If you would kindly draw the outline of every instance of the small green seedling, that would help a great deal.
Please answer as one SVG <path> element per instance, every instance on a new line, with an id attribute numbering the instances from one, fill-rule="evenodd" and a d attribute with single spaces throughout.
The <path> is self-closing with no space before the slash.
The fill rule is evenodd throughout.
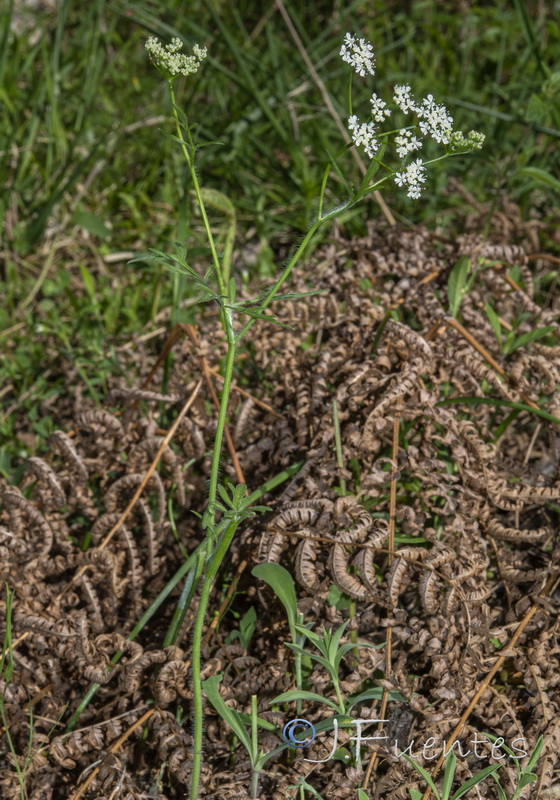
<path id="1" fill-rule="evenodd" d="M 253 575 L 266 581 L 282 603 L 286 611 L 292 641 L 285 645 L 294 651 L 296 660 L 296 689 L 283 693 L 270 702 L 274 704 L 294 701 L 298 702 L 297 711 L 301 714 L 301 704 L 304 700 L 322 703 L 338 713 L 346 716 L 355 705 L 368 700 L 382 698 L 383 690 L 379 687 L 370 689 L 349 698 L 343 698 L 340 688 L 339 671 L 341 660 L 352 649 L 362 647 L 378 648 L 383 647 L 384 643 L 377 645 L 365 642 L 349 642 L 340 646 L 341 639 L 348 624 L 348 620 L 334 632 L 324 630 L 321 636 L 299 622 L 294 581 L 290 573 L 278 564 L 271 562 L 257 565 L 252 571 Z M 301 670 L 301 662 L 306 658 L 313 660 L 325 667 L 330 677 L 338 702 L 303 689 Z M 319 654 L 310 653 L 302 647 L 306 638 L 318 648 Z M 405 699 L 399 692 L 390 692 L 390 699 L 404 701 Z"/>
<path id="2" fill-rule="evenodd" d="M 266 762 L 272 757 L 280 753 L 289 746 L 284 744 L 266 753 L 258 750 L 258 727 L 262 728 L 272 732 L 278 733 L 277 728 L 273 725 L 257 716 L 257 696 L 251 695 L 251 715 L 242 714 L 227 705 L 221 696 L 218 688 L 222 675 L 216 675 L 204 681 L 202 685 L 211 704 L 229 726 L 246 749 L 250 759 L 252 779 L 251 784 L 251 798 L 258 798 L 258 788 L 259 776 Z M 250 735 L 245 728 L 248 721 L 250 725 Z"/>
<path id="3" fill-rule="evenodd" d="M 241 619 L 239 625 L 239 629 L 231 631 L 226 638 L 226 645 L 238 638 L 243 647 L 247 650 L 256 628 L 257 615 L 254 607 L 252 606 Z"/>
<path id="4" fill-rule="evenodd" d="M 322 635 L 317 634 L 305 626 L 296 624 L 296 630 L 311 641 L 321 654 L 309 653 L 300 646 L 292 643 L 285 644 L 301 656 L 308 656 L 313 660 L 325 667 L 329 675 L 338 702 L 312 692 L 297 689 L 283 693 L 272 700 L 273 704 L 302 700 L 314 701 L 325 705 L 343 715 L 347 715 L 355 705 L 370 699 L 381 699 L 383 692 L 382 688 L 378 687 L 365 691 L 356 696 L 348 698 L 343 697 L 340 686 L 339 671 L 341 660 L 349 651 L 356 647 L 366 647 L 377 649 L 385 645 L 375 645 L 365 642 L 350 642 L 340 645 L 341 639 L 348 624 L 348 620 L 335 631 L 323 629 Z M 390 692 L 391 699 L 406 700 L 403 696 L 396 692 Z"/>
<path id="5" fill-rule="evenodd" d="M 304 777 L 302 776 L 297 784 L 290 785 L 287 790 L 294 789 L 299 790 L 299 796 L 298 800 L 305 800 L 306 792 L 310 794 L 316 800 L 325 800 L 311 785 L 307 783 Z"/>
<path id="6" fill-rule="evenodd" d="M 486 314 L 497 338 L 500 352 L 505 356 L 509 356 L 518 349 L 543 338 L 555 332 L 555 326 L 547 326 L 529 331 L 518 335 L 516 329 L 510 330 L 504 335 L 500 318 L 496 312 L 490 304 L 486 302 L 485 307 Z"/>
<path id="7" fill-rule="evenodd" d="M 458 800 L 472 788 L 482 782 L 485 778 L 494 773 L 501 768 L 501 764 L 490 765 L 477 773 L 467 781 L 451 795 L 454 780 L 457 761 L 454 751 L 452 749 L 446 757 L 441 793 L 437 788 L 430 774 L 412 758 L 407 755 L 403 756 L 425 780 L 435 796 L 436 800 Z M 411 800 L 421 800 L 422 794 L 416 790 L 412 789 L 410 791 Z"/>
<path id="8" fill-rule="evenodd" d="M 297 624 L 303 620 L 303 616 L 298 613 L 295 585 L 291 574 L 280 565 L 273 562 L 258 564 L 252 571 L 252 575 L 265 581 L 271 587 L 282 604 L 286 612 L 292 643 L 301 648 L 304 642 L 302 635 L 298 633 Z M 297 689 L 301 691 L 303 687 L 302 678 L 302 655 L 297 650 L 294 658 L 295 682 Z M 302 702 L 300 698 L 297 702 L 297 714 L 302 715 Z"/>
<path id="9" fill-rule="evenodd" d="M 534 749 L 525 767 L 521 768 L 519 761 L 519 757 L 504 743 L 502 739 L 488 733 L 484 735 L 494 742 L 499 741 L 500 745 L 513 759 L 517 770 L 517 786 L 511 799 L 509 800 L 518 800 L 524 788 L 537 780 L 537 776 L 533 771 L 544 745 L 544 739 L 542 735 L 538 738 Z M 497 775 L 493 775 L 494 779 L 498 785 L 499 796 L 500 800 L 508 800 L 499 780 Z"/>

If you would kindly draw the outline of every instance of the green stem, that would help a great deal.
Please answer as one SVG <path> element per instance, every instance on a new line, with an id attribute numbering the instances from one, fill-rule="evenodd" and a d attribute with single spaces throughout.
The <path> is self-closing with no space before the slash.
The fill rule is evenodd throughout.
<path id="1" fill-rule="evenodd" d="M 308 231 L 306 235 L 275 284 L 266 295 L 258 310 L 262 312 L 268 307 L 281 287 L 290 275 L 293 269 L 297 264 L 317 231 L 323 223 L 334 219 L 342 213 L 348 210 L 366 195 L 374 191 L 391 176 L 387 176 L 373 184 L 362 194 L 334 209 L 324 216 L 319 215 Z M 240 342 L 255 322 L 257 318 L 251 318 L 236 336 L 236 341 Z"/>
<path id="2" fill-rule="evenodd" d="M 353 629 L 351 631 L 351 641 L 355 646 L 352 651 L 354 656 L 354 667 L 357 668 L 359 664 L 359 649 L 357 645 L 358 640 L 357 637 L 357 630 Z M 350 619 L 355 621 L 356 615 L 356 602 L 352 599 L 350 602 L 349 611 Z"/>
<path id="3" fill-rule="evenodd" d="M 210 226 L 205 205 L 196 173 L 194 155 L 196 149 L 190 131 L 187 118 L 185 114 L 185 128 L 189 142 L 185 142 L 182 133 L 181 126 L 178 115 L 172 81 L 168 80 L 173 115 L 178 138 L 186 161 L 188 166 L 196 197 L 200 208 L 205 230 L 209 244 L 219 286 L 220 293 L 224 298 L 226 294 L 219 258 Z"/>
<path id="4" fill-rule="evenodd" d="M 251 699 L 251 763 L 252 773 L 251 796 L 253 798 L 258 798 L 258 784 L 260 771 L 256 767 L 258 760 L 258 739 L 257 716 L 257 696 L 252 694 Z"/>
<path id="5" fill-rule="evenodd" d="M 333 398 L 333 419 L 335 438 L 335 444 L 337 461 L 337 465 L 341 471 L 344 467 L 340 428 L 337 399 Z M 346 482 L 344 477 L 340 477 L 340 484 L 341 496 L 346 496 Z"/>
<path id="6" fill-rule="evenodd" d="M 206 612 L 214 578 L 237 526 L 237 522 L 232 522 L 222 536 L 215 553 L 213 553 L 216 535 L 215 522 L 215 509 L 221 452 L 234 367 L 236 346 L 232 311 L 224 308 L 221 302 L 221 322 L 228 341 L 227 358 L 212 460 L 209 489 L 208 508 L 210 515 L 206 540 L 202 546 L 201 558 L 209 558 L 209 565 L 203 582 L 200 600 L 195 623 L 191 658 L 192 664 L 194 719 L 194 756 L 190 795 L 192 800 L 196 800 L 198 796 L 202 758 L 203 720 L 203 707 L 201 677 L 201 642 Z M 188 143 L 184 140 L 179 119 L 172 82 L 168 81 L 173 113 L 177 134 L 190 174 L 194 190 L 200 209 L 215 268 L 219 291 L 223 301 L 227 300 L 226 289 L 220 263 L 195 168 L 195 148 L 186 117 L 185 126 Z"/>
<path id="7" fill-rule="evenodd" d="M 276 283 L 269 291 L 266 295 L 258 311 L 264 311 L 271 302 L 298 262 L 315 234 L 323 222 L 334 217 L 349 206 L 348 202 L 341 208 L 334 211 L 323 217 L 318 218 L 313 224 L 287 265 Z M 237 336 L 237 341 L 241 341 L 256 320 L 252 318 L 246 324 Z"/>
<path id="8" fill-rule="evenodd" d="M 163 644 L 164 648 L 174 645 L 180 632 L 184 619 L 192 601 L 202 575 L 204 564 L 204 557 L 205 553 L 201 550 L 196 567 L 191 569 L 188 574 L 171 622 L 168 628 Z"/>
<path id="9" fill-rule="evenodd" d="M 203 549 L 202 557 L 207 554 L 208 566 L 204 579 L 194 628 L 192 653 L 191 655 L 194 715 L 193 750 L 193 766 L 190 793 L 191 800 L 197 800 L 198 796 L 202 756 L 203 724 L 203 706 L 201 676 L 201 649 L 202 635 L 210 593 L 219 567 L 238 525 L 237 521 L 232 521 L 221 537 L 214 553 L 215 537 L 215 509 L 214 504 L 216 500 L 221 450 L 235 357 L 235 344 L 233 328 L 229 312 L 223 316 L 227 326 L 228 351 L 213 453 L 208 500 L 211 519 Z"/>
<path id="10" fill-rule="evenodd" d="M 345 716 L 346 712 L 345 703 L 340 688 L 338 678 L 333 675 L 331 675 L 333 682 L 333 684 L 339 705 L 340 713 Z"/>
<path id="11" fill-rule="evenodd" d="M 168 81 L 173 113 L 177 134 L 190 174 L 194 190 L 200 209 L 216 273 L 220 295 L 225 299 L 228 297 L 220 262 L 195 168 L 195 161 L 194 157 L 196 149 L 191 134 L 186 115 L 184 127 L 188 141 L 184 140 L 178 113 L 172 81 Z M 216 500 L 220 458 L 229 397 L 231 386 L 235 353 L 235 339 L 233 327 L 233 315 L 231 311 L 221 307 L 221 317 L 222 325 L 227 337 L 228 347 L 226 370 L 220 403 L 220 408 L 212 463 L 209 493 L 209 504 L 213 504 Z M 212 530 L 215 517 L 213 509 L 211 509 Z"/>
<path id="12" fill-rule="evenodd" d="M 199 794 L 199 787 L 202 759 L 203 729 L 203 707 L 201 673 L 201 657 L 202 637 L 205 617 L 213 582 L 223 559 L 228 549 L 238 524 L 237 520 L 233 520 L 222 536 L 213 555 L 211 555 L 203 584 L 193 632 L 193 642 L 191 658 L 192 666 L 193 710 L 194 725 L 193 740 L 193 761 L 189 800 L 198 800 Z"/>
<path id="13" fill-rule="evenodd" d="M 302 675 L 302 657 L 301 653 L 296 652 L 294 655 L 295 677 L 296 687 L 300 692 L 303 688 Z M 300 699 L 296 701 L 296 715 L 300 718 L 303 712 L 302 700 Z M 296 636 L 294 643 L 303 646 L 306 637 L 302 634 L 300 636 Z M 298 624 L 303 625 L 304 621 L 304 616 L 302 612 L 298 612 L 297 618 Z"/>
<path id="14" fill-rule="evenodd" d="M 209 529 L 209 537 L 212 544 L 214 537 L 215 511 L 213 505 L 216 501 L 222 443 L 226 421 L 229 397 L 231 389 L 236 348 L 235 337 L 229 310 L 224 310 L 227 315 L 227 328 L 226 332 L 228 344 L 227 357 L 217 425 L 215 439 L 211 469 L 208 502 L 211 515 L 211 523 Z"/>

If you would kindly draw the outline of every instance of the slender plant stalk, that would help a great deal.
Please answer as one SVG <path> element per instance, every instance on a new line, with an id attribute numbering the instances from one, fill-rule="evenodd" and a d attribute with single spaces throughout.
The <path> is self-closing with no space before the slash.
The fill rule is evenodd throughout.
<path id="1" fill-rule="evenodd" d="M 236 346 L 252 326 L 257 319 L 251 318 L 237 335 L 234 331 L 232 310 L 221 307 L 222 323 L 227 336 L 228 348 L 226 366 L 223 378 L 223 384 L 211 472 L 208 506 L 211 518 L 205 545 L 208 565 L 202 588 L 193 634 L 192 663 L 193 701 L 194 713 L 193 754 L 193 765 L 190 792 L 190 800 L 197 800 L 198 796 L 202 758 L 203 720 L 203 708 L 201 678 L 201 642 L 206 612 L 214 578 L 217 573 L 239 523 L 233 521 L 222 536 L 214 552 L 214 527 L 215 513 L 214 504 L 216 500 L 222 441 L 232 380 Z M 325 222 L 334 218 L 353 204 L 349 199 L 344 205 L 316 219 L 275 284 L 268 292 L 260 304 L 260 311 L 266 309 L 301 258 L 320 226 Z M 201 209 L 205 209 L 196 174 L 187 147 L 184 143 L 184 152 L 189 161 L 189 167 Z M 341 709 L 345 709 L 339 688 L 335 686 Z M 208 224 L 206 228 L 209 241 L 213 243 L 212 233 Z M 181 133 L 176 110 L 175 110 L 176 123 Z M 220 276 L 220 266 L 218 261 L 217 272 Z M 224 283 L 220 277 L 220 287 Z M 207 220 L 204 210 L 203 219 Z"/>
<path id="2" fill-rule="evenodd" d="M 214 579 L 231 542 L 238 525 L 237 521 L 233 519 L 219 541 L 215 552 L 210 559 L 204 579 L 193 634 L 193 641 L 191 658 L 193 693 L 194 726 L 193 735 L 193 762 L 190 791 L 190 800 L 198 800 L 200 776 L 202 761 L 203 727 L 203 711 L 201 669 L 201 651 L 203 630 L 207 606 Z"/>
<path id="3" fill-rule="evenodd" d="M 255 766 L 258 761 L 258 737 L 257 714 L 257 696 L 252 694 L 251 699 L 251 746 L 252 752 L 251 756 L 252 768 L 251 798 L 258 798 L 258 784 L 260 772 Z"/>
<path id="4" fill-rule="evenodd" d="M 181 125 L 178 114 L 178 109 L 173 88 L 172 81 L 168 80 L 168 84 L 172 106 L 172 111 L 178 138 L 189 170 L 194 189 L 200 209 L 209 245 L 221 295 L 225 297 L 225 289 L 221 272 L 221 267 L 213 235 L 210 226 L 195 168 L 195 154 L 196 150 L 188 124 L 188 121 L 185 114 L 185 128 L 188 140 L 188 143 L 184 141 Z"/>
<path id="5" fill-rule="evenodd" d="M 303 689 L 302 668 L 302 654 L 295 651 L 294 656 L 295 676 L 296 688 L 301 691 Z M 298 717 L 301 717 L 303 710 L 303 701 L 299 698 L 296 702 L 296 713 Z M 304 616 L 302 612 L 298 612 L 297 619 L 298 624 L 303 625 L 304 623 Z M 299 644 L 303 647 L 304 641 L 304 636 L 300 635 L 295 641 L 294 643 Z M 301 638 L 301 642 L 297 640 Z"/>
<path id="6" fill-rule="evenodd" d="M 337 465 L 341 471 L 344 467 L 339 419 L 338 410 L 338 403 L 335 397 L 333 400 L 333 419 L 335 438 L 335 442 L 337 462 Z M 346 494 L 346 482 L 345 478 L 341 476 L 340 479 L 340 489 L 343 496 Z"/>
<path id="7" fill-rule="evenodd" d="M 194 628 L 191 660 L 192 666 L 193 701 L 194 713 L 194 739 L 193 766 L 190 793 L 191 800 L 198 798 L 202 756 L 203 724 L 203 705 L 201 675 L 201 648 L 204 623 L 213 581 L 238 525 L 236 520 L 230 524 L 220 540 L 215 553 L 213 551 L 215 543 L 215 509 L 222 444 L 234 367 L 236 346 L 232 313 L 221 304 L 220 315 L 222 326 L 227 338 L 228 349 L 211 468 L 208 503 L 210 522 L 201 558 L 206 557 L 208 566 L 204 578 Z M 188 122 L 184 127 L 188 142 L 183 139 L 172 81 L 168 80 L 173 115 L 178 138 L 189 170 L 194 190 L 200 209 L 215 269 L 222 302 L 227 299 L 220 263 L 195 167 L 195 148 Z"/>

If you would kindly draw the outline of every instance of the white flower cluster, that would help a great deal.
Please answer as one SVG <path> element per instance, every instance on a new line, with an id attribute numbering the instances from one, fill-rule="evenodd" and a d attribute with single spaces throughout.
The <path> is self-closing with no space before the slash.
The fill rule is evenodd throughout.
<path id="1" fill-rule="evenodd" d="M 157 37 L 151 35 L 146 42 L 145 47 L 152 61 L 159 70 L 169 79 L 181 75 L 187 76 L 196 73 L 202 61 L 207 55 L 207 49 L 196 44 L 193 46 L 193 55 L 188 56 L 179 52 L 183 46 L 182 41 L 177 37 L 172 39 L 170 44 L 163 46 Z"/>
<path id="2" fill-rule="evenodd" d="M 437 105 L 434 100 L 433 95 L 429 94 L 419 105 L 415 102 L 410 85 L 400 85 L 394 87 L 393 99 L 398 108 L 404 113 L 414 112 L 418 115 L 420 129 L 424 135 L 429 135 L 438 142 L 447 144 L 453 127 L 453 119 L 444 105 Z"/>
<path id="3" fill-rule="evenodd" d="M 391 111 L 388 108 L 386 103 L 374 93 L 370 98 L 370 102 L 372 106 L 372 116 L 373 120 L 379 123 L 383 122 L 385 117 L 389 117 L 391 115 Z"/>
<path id="4" fill-rule="evenodd" d="M 409 164 L 404 172 L 395 174 L 395 181 L 398 186 L 408 186 L 407 197 L 415 199 L 419 199 L 421 192 L 421 188 L 420 184 L 426 182 L 425 168 L 421 159 L 417 159 L 416 162 Z"/>
<path id="5" fill-rule="evenodd" d="M 453 118 L 449 114 L 444 105 L 437 105 L 434 101 L 433 95 L 429 94 L 422 102 L 422 106 L 416 107 L 416 112 L 420 120 L 419 125 L 424 135 L 431 135 L 433 139 L 439 143 L 447 144 L 453 128 Z"/>
<path id="6" fill-rule="evenodd" d="M 412 91 L 410 85 L 398 85 L 394 87 L 393 100 L 397 106 L 403 113 L 407 113 L 410 111 L 416 111 L 417 108 L 416 103 L 412 95 Z"/>
<path id="7" fill-rule="evenodd" d="M 360 123 L 358 117 L 354 115 L 348 119 L 348 127 L 352 135 L 352 139 L 357 146 L 363 146 L 366 153 L 372 159 L 375 153 L 379 147 L 379 143 L 375 137 L 375 127 L 373 122 L 365 123 Z"/>
<path id="8" fill-rule="evenodd" d="M 362 38 L 358 40 L 349 33 L 346 33 L 344 41 L 339 54 L 345 62 L 351 65 L 356 73 L 363 77 L 367 74 L 375 75 L 375 62 L 372 45 Z"/>
<path id="9" fill-rule="evenodd" d="M 447 154 L 459 150 L 475 150 L 481 148 L 484 140 L 484 135 L 472 130 L 466 138 L 461 131 L 453 131 L 453 118 L 444 106 L 436 103 L 431 93 L 420 102 L 415 101 L 410 85 L 396 85 L 393 90 L 393 103 L 403 114 L 414 113 L 418 119 L 418 126 L 424 137 L 432 137 L 437 143 L 448 145 Z M 380 146 L 378 136 L 389 136 L 376 131 L 376 123 L 382 123 L 392 114 L 386 103 L 375 93 L 370 97 L 371 111 L 371 121 L 362 123 L 356 115 L 350 116 L 348 120 L 348 127 L 355 145 L 362 146 L 368 156 L 373 159 Z M 372 45 L 347 33 L 340 51 L 340 55 L 344 61 L 350 64 L 359 75 L 374 74 L 374 62 Z M 423 184 L 426 180 L 426 169 L 421 158 L 416 160 L 393 175 L 397 185 L 408 187 L 407 197 L 416 199 L 420 197 Z M 413 130 L 403 128 L 397 131 L 394 139 L 397 155 L 404 160 L 408 155 L 422 148 L 423 141 L 414 134 Z"/>
<path id="10" fill-rule="evenodd" d="M 395 137 L 395 142 L 397 155 L 403 160 L 409 152 L 410 153 L 421 148 L 422 142 L 415 136 L 411 130 L 401 129 Z"/>

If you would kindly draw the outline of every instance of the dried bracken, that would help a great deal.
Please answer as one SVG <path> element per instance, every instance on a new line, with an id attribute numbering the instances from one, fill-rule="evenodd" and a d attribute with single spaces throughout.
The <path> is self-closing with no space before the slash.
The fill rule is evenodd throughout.
<path id="1" fill-rule="evenodd" d="M 476 207 L 462 234 L 452 241 L 423 230 L 384 229 L 372 224 L 366 237 L 348 243 L 338 234 L 314 256 L 313 275 L 322 293 L 274 310 L 291 329 L 255 324 L 246 375 L 267 374 L 266 389 L 231 403 L 232 439 L 251 489 L 301 460 L 304 466 L 265 500 L 274 511 L 251 521 L 233 544 L 226 571 L 241 570 L 232 614 L 221 608 L 214 634 L 204 640 L 204 678 L 222 672 L 221 697 L 240 712 L 250 713 L 251 695 L 258 695 L 258 716 L 281 729 L 296 710 L 270 710 L 270 700 L 294 686 L 283 608 L 248 575 L 253 564 L 274 560 L 291 571 L 297 584 L 299 609 L 318 632 L 347 620 L 359 639 L 381 646 L 391 630 L 391 669 L 386 671 L 383 649 L 350 650 L 340 665 L 341 688 L 346 697 L 380 686 L 391 692 L 387 732 L 403 750 L 413 738 L 417 752 L 431 736 L 441 743 L 451 732 L 496 658 L 505 655 L 496 688 L 485 693 L 459 736 L 466 741 L 489 733 L 506 739 L 525 738 L 527 751 L 545 735 L 540 784 L 544 798 L 558 767 L 560 690 L 556 579 L 560 570 L 558 531 L 560 487 L 560 427 L 554 420 L 517 408 L 470 401 L 441 405 L 446 398 L 470 398 L 533 406 L 557 418 L 560 412 L 560 349 L 554 336 L 534 342 L 528 336 L 510 354 L 501 347 L 485 310 L 486 304 L 520 336 L 544 325 L 559 331 L 560 300 L 542 290 L 544 267 L 527 257 L 539 248 L 539 225 L 522 223 L 512 205 L 494 214 L 495 237 L 487 242 L 474 232 L 488 209 Z M 201 512 L 215 426 L 213 408 L 203 389 L 132 508 L 127 509 L 162 445 L 164 435 L 199 377 L 201 353 L 213 367 L 224 351 L 208 320 L 197 349 L 186 339 L 176 344 L 174 367 L 164 376 L 154 343 L 121 353 L 127 378 L 113 378 L 105 410 L 89 407 L 76 387 L 46 448 L 28 460 L 18 487 L 0 482 L 0 577 L 14 588 L 14 670 L 9 684 L 1 686 L 15 751 L 23 756 L 32 741 L 25 786 L 29 797 L 54 800 L 75 796 L 90 776 L 85 798 L 184 797 L 191 770 L 189 634 L 194 609 L 187 610 L 174 646 L 163 646 L 182 584 L 132 641 L 135 624 L 202 538 L 193 511 Z M 340 759 L 311 764 L 303 758 L 325 759 L 333 734 L 321 736 L 310 750 L 271 760 L 260 777 L 261 797 L 286 797 L 302 775 L 327 799 L 354 796 L 371 753 L 378 752 L 374 796 L 380 800 L 409 798 L 408 787 L 423 789 L 409 765 L 378 741 L 362 743 L 363 767 Z M 208 705 L 202 797 L 247 798 L 250 767 L 223 720 Z M 461 255 L 483 266 L 461 304 L 459 325 L 449 318 L 445 299 L 449 273 Z M 328 698 L 333 692 L 323 666 L 306 673 L 309 689 Z M 5 797 L 17 797 L 20 788 L 10 759 L 0 778 Z M 507 649 L 513 630 L 533 603 L 537 605 L 518 646 Z M 100 684 L 71 733 L 64 728 L 93 683 Z M 353 709 L 354 716 L 373 720 L 381 709 L 378 701 L 366 700 Z M 245 640 L 236 621 L 255 607 L 256 630 Z M 304 717 L 317 724 L 330 714 L 324 705 L 305 703 Z M 457 778 L 465 781 L 481 766 L 479 760 L 459 759 Z M 278 732 L 261 730 L 259 746 L 271 751 L 281 743 Z M 338 461 L 332 402 L 337 401 L 341 453 Z M 504 782 L 513 789 L 516 770 L 512 761 L 504 765 Z M 398 448 L 394 453 L 391 434 L 397 412 L 401 421 Z M 339 731 L 339 745 L 349 748 L 350 729 Z M 397 485 L 395 514 L 389 502 L 393 480 Z M 226 459 L 223 472 L 235 481 L 235 470 Z M 149 708 L 147 721 L 127 734 Z M 136 389 L 127 386 L 134 365 Z M 309 290 L 302 277 L 295 290 Z M 554 594 L 539 596 L 546 584 Z M 225 602 L 216 591 L 215 608 Z"/>

